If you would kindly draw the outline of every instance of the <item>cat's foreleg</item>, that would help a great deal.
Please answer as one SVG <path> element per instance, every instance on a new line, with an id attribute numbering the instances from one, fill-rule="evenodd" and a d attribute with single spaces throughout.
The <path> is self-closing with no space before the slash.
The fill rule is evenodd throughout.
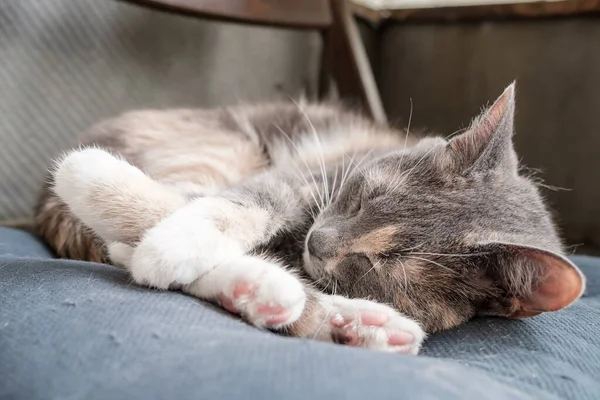
<path id="1" fill-rule="evenodd" d="M 252 252 L 257 246 L 267 243 L 279 232 L 301 223 L 304 213 L 301 196 L 297 194 L 292 184 L 283 180 L 270 179 L 266 176 L 258 178 L 214 196 L 194 199 L 147 231 L 133 253 L 131 261 L 131 272 L 135 280 L 159 288 L 166 288 L 173 284 L 183 285 L 190 284 L 203 274 L 220 264 L 228 263 Z"/>
<path id="2" fill-rule="evenodd" d="M 58 162 L 54 177 L 55 191 L 70 208 L 72 212 L 107 242 L 109 256 L 113 262 L 128 269 L 136 282 L 163 289 L 177 287 L 200 298 L 221 302 L 224 307 L 242 315 L 250 322 L 257 326 L 273 328 L 286 325 L 296 320 L 304 308 L 305 294 L 303 284 L 276 260 L 246 254 L 253 246 L 266 240 L 282 226 L 283 220 L 265 203 L 260 206 L 244 193 L 248 188 L 241 189 L 238 200 L 244 199 L 248 202 L 216 197 L 199 198 L 189 202 L 181 196 L 152 179 L 135 167 L 103 150 L 90 148 L 72 152 Z"/>
<path id="3" fill-rule="evenodd" d="M 54 174 L 54 191 L 77 217 L 108 243 L 109 251 L 121 265 L 126 258 L 135 281 L 159 288 L 167 288 L 173 284 L 188 284 L 216 265 L 245 255 L 257 245 L 266 242 L 287 224 L 293 223 L 298 201 L 291 187 L 284 182 L 277 182 L 268 179 L 250 182 L 244 186 L 224 192 L 224 196 L 199 198 L 190 201 L 175 191 L 155 181 L 133 165 L 101 149 L 87 148 L 69 153 L 58 162 Z"/>
<path id="4" fill-rule="evenodd" d="M 54 191 L 69 208 L 71 212 L 90 228 L 107 243 L 116 242 L 132 246 L 138 243 L 145 232 L 167 216 L 185 205 L 187 201 L 183 196 L 155 181 L 127 162 L 103 150 L 95 148 L 87 148 L 70 152 L 57 162 L 54 172 Z"/>
<path id="5" fill-rule="evenodd" d="M 177 288 L 196 297 L 218 303 L 228 311 L 242 316 L 245 320 L 258 327 L 273 329 L 285 327 L 297 320 L 303 311 L 306 299 L 305 286 L 277 260 L 257 255 L 239 255 L 227 261 L 211 264 L 206 262 L 202 249 L 198 249 L 198 266 L 205 265 L 207 269 L 193 268 L 199 276 L 192 282 L 183 286 L 172 280 L 168 283 L 171 288 Z M 131 270 L 134 248 L 121 243 L 109 243 L 108 249 L 112 262 Z M 191 264 L 177 265 L 177 258 L 168 259 L 169 256 L 161 255 L 163 262 L 170 264 L 174 270 L 187 269 Z M 143 284 L 145 279 L 138 276 L 135 280 Z M 138 260 L 135 264 L 137 269 L 144 264 Z M 187 253 L 193 252 L 194 248 L 186 249 Z M 142 275 L 149 273 L 146 268 Z"/>
<path id="6" fill-rule="evenodd" d="M 240 315 L 247 321 L 258 327 L 273 329 L 277 329 L 285 327 L 297 320 L 303 312 L 306 300 L 306 294 L 304 286 L 298 278 L 285 269 L 279 261 L 260 256 L 245 255 L 220 263 L 204 273 L 192 283 L 182 286 L 181 290 L 197 297 L 214 301 L 230 312 Z"/>

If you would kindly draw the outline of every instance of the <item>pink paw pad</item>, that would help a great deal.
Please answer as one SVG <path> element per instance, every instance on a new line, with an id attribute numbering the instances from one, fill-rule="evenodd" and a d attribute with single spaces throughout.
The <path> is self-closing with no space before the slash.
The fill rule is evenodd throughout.
<path id="1" fill-rule="evenodd" d="M 235 314 L 242 314 L 255 322 L 262 321 L 262 324 L 272 327 L 286 323 L 290 319 L 291 311 L 287 308 L 278 304 L 268 303 L 260 303 L 256 302 L 256 286 L 249 282 L 243 281 L 237 283 L 234 287 L 232 293 L 232 299 L 224 294 L 219 294 L 219 304 L 226 310 Z"/>
<path id="2" fill-rule="evenodd" d="M 361 321 L 363 325 L 372 326 L 376 326 L 380 327 L 384 325 L 389 319 L 387 315 L 380 313 L 372 312 L 368 311 L 367 312 L 363 312 L 360 316 Z"/>
<path id="3" fill-rule="evenodd" d="M 387 314 L 370 311 L 366 311 L 351 317 L 336 314 L 331 318 L 330 323 L 332 327 L 332 338 L 335 343 L 358 347 L 363 347 L 365 343 L 378 337 L 385 338 L 387 345 L 393 347 L 395 352 L 400 353 L 408 353 L 415 339 L 411 333 L 399 330 L 387 329 L 385 325 L 391 319 Z"/>
<path id="4" fill-rule="evenodd" d="M 411 333 L 402 331 L 393 331 L 387 332 L 388 340 L 388 344 L 394 346 L 404 346 L 411 345 L 414 341 L 414 337 Z"/>
<path id="5" fill-rule="evenodd" d="M 251 296 L 253 292 L 255 287 L 253 283 L 247 282 L 238 282 L 234 287 L 233 291 L 233 295 L 234 299 L 238 299 L 242 297 L 249 296 Z"/>
<path id="6" fill-rule="evenodd" d="M 282 306 L 278 305 L 261 304 L 256 307 L 256 313 L 262 316 L 265 320 L 268 325 L 278 325 L 283 323 L 287 321 L 290 315 L 290 311 L 286 308 Z"/>
<path id="7" fill-rule="evenodd" d="M 254 289 L 254 285 L 248 282 L 240 282 L 235 285 L 233 291 L 233 299 L 231 299 L 224 294 L 219 294 L 219 302 L 222 307 L 226 310 L 232 313 L 236 314 L 240 313 L 239 309 L 234 302 L 241 299 L 241 298 L 251 296 Z"/>

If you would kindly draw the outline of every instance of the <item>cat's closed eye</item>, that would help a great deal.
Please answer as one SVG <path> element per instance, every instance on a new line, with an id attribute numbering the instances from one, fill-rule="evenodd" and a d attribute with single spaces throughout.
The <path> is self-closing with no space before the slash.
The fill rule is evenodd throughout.
<path id="1" fill-rule="evenodd" d="M 355 193 L 357 194 L 350 194 L 346 203 L 346 213 L 350 215 L 354 215 L 359 213 L 362 210 L 364 201 L 363 196 L 359 193 Z"/>

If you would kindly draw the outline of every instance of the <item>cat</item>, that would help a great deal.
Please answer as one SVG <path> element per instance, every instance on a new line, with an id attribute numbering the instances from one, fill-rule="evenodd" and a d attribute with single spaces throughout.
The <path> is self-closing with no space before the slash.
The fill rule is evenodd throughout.
<path id="1" fill-rule="evenodd" d="M 58 160 L 35 212 L 39 231 L 61 257 L 110 262 L 127 268 L 136 283 L 159 289 L 175 289 L 218 304 L 256 326 L 289 335 L 397 353 L 417 354 L 427 334 L 451 328 L 478 316 L 528 317 L 566 307 L 580 297 L 586 284 L 582 273 L 566 258 L 555 226 L 534 182 L 521 173 L 512 143 L 515 102 L 514 83 L 463 132 L 447 140 L 439 136 L 419 137 L 374 123 L 357 114 L 331 105 L 284 103 L 203 110 L 134 111 L 95 126 L 82 138 L 81 145 Z"/>

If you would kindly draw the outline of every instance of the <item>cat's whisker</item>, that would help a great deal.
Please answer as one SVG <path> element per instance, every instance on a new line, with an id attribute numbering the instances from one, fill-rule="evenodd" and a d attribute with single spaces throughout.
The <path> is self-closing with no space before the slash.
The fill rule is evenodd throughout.
<path id="1" fill-rule="evenodd" d="M 312 335 L 312 339 L 316 339 L 321 330 L 326 323 L 330 317 L 331 313 L 330 311 L 327 311 L 326 315 L 324 317 L 315 331 L 316 332 Z M 320 311 L 318 310 L 314 312 L 316 313 Z"/>
<path id="2" fill-rule="evenodd" d="M 362 175 L 365 181 L 365 182 L 369 188 L 369 190 L 372 190 L 373 188 L 366 174 L 363 170 L 359 169 L 358 172 L 359 173 Z"/>
<path id="3" fill-rule="evenodd" d="M 378 261 L 373 264 L 367 271 L 354 282 L 353 286 L 354 286 L 367 276 L 367 275 L 380 266 L 381 262 L 379 259 Z"/>
<path id="4" fill-rule="evenodd" d="M 330 284 L 332 283 L 333 279 L 333 278 L 334 277 L 330 276 L 327 282 L 327 284 L 323 287 L 323 291 L 326 292 L 327 292 L 328 289 Z"/>
<path id="5" fill-rule="evenodd" d="M 545 184 L 540 181 L 534 181 L 534 184 L 537 186 L 542 187 L 549 190 L 556 191 L 572 191 L 572 189 L 568 188 L 550 185 Z"/>
<path id="6" fill-rule="evenodd" d="M 324 198 L 325 200 L 323 208 L 324 209 L 331 203 L 328 203 L 328 197 L 330 192 L 329 188 L 329 184 L 328 180 L 327 171 L 320 141 L 315 130 L 315 136 L 317 141 L 319 145 L 321 158 L 321 170 L 323 186 Z"/>
<path id="7" fill-rule="evenodd" d="M 316 197 L 307 179 L 298 166 L 296 162 L 292 162 L 298 173 L 294 173 L 295 177 L 299 178 L 303 182 L 309 193 L 315 202 L 316 203 L 318 204 Z M 308 208 L 309 212 L 311 215 L 314 220 L 316 217 L 315 213 L 312 210 L 312 208 Z"/>
<path id="8" fill-rule="evenodd" d="M 371 149 L 360 159 L 358 163 L 356 163 L 354 169 L 351 171 L 353 172 L 359 168 L 360 168 L 363 162 L 373 153 L 374 149 Z"/>
<path id="9" fill-rule="evenodd" d="M 357 163 L 355 168 L 357 168 L 361 166 L 362 164 L 367 158 L 369 156 L 374 152 L 374 149 L 370 149 L 361 159 L 358 163 Z"/>
<path id="10" fill-rule="evenodd" d="M 322 277 L 316 280 L 312 281 L 310 281 L 311 284 L 315 284 L 317 285 L 323 281 L 328 277 L 326 276 L 322 276 Z"/>
<path id="11" fill-rule="evenodd" d="M 489 252 L 469 253 L 459 254 L 461 253 L 441 253 L 421 252 L 412 252 L 408 254 L 409 256 L 414 254 L 421 255 L 441 256 L 448 257 L 471 257 L 485 255 L 489 255 L 490 253 Z"/>
<path id="12" fill-rule="evenodd" d="M 349 173 L 349 175 L 357 171 L 362 174 L 362 175 L 365 179 L 365 183 L 371 188 L 371 185 L 369 181 L 364 173 L 360 168 L 361 165 L 374 150 L 375 149 L 371 149 L 360 159 L 358 163 L 354 163 L 354 167 Z"/>
<path id="13" fill-rule="evenodd" d="M 408 138 L 410 134 L 410 129 L 412 121 L 413 109 L 413 102 L 411 97 L 410 100 L 410 107 L 409 118 L 405 135 L 405 140 L 401 152 L 400 162 L 396 165 L 396 169 L 398 172 L 398 176 L 400 173 L 405 153 L 404 151 L 408 143 Z M 403 182 L 399 183 L 392 186 L 388 185 L 386 192 L 387 194 L 391 194 L 398 189 Z"/>
<path id="14" fill-rule="evenodd" d="M 352 162 L 353 162 L 356 155 L 354 152 L 351 158 L 344 152 L 343 154 L 342 161 L 343 162 L 342 169 L 343 171 L 342 178 L 338 192 L 337 196 L 339 197 L 340 194 L 345 184 L 346 184 Z M 347 167 L 344 170 L 344 161 L 346 156 L 350 159 Z"/>
<path id="15" fill-rule="evenodd" d="M 335 168 L 335 172 L 334 179 L 332 185 L 331 192 L 329 198 L 329 203 L 330 205 L 333 201 L 333 197 L 335 193 L 335 188 L 337 183 L 338 175 L 338 167 L 336 164 Z"/>
<path id="16" fill-rule="evenodd" d="M 302 181 L 307 189 L 309 193 L 315 202 L 316 203 L 318 202 L 317 201 L 313 191 L 312 190 L 308 181 L 297 164 L 296 162 L 292 161 L 292 163 L 296 169 L 297 172 L 294 173 L 294 176 Z M 317 217 L 316 216 L 312 209 L 313 208 L 308 208 L 308 213 L 312 216 L 313 220 Z"/>
<path id="17" fill-rule="evenodd" d="M 342 158 L 341 177 L 339 186 L 336 194 L 335 189 L 332 193 L 332 197 L 335 196 L 336 201 L 339 196 L 342 189 L 344 183 L 345 171 L 345 160 L 346 156 L 347 156 L 345 152 L 342 152 Z"/>
<path id="18" fill-rule="evenodd" d="M 450 272 L 455 275 L 455 271 L 448 267 L 437 262 L 430 260 L 426 258 L 409 255 L 408 255 L 405 257 L 424 261 L 433 264 Z"/>
<path id="19" fill-rule="evenodd" d="M 293 101 L 299 110 L 303 115 L 310 127 L 316 141 L 318 145 L 321 158 L 321 172 L 323 181 L 324 197 L 325 201 L 327 199 L 327 195 L 329 192 L 329 188 L 326 168 L 322 145 L 318 134 L 311 120 L 305 110 L 295 101 Z M 324 203 L 324 207 L 328 206 Z"/>
<path id="20" fill-rule="evenodd" d="M 407 139 L 409 135 L 410 131 L 411 124 L 412 120 L 413 110 L 413 102 L 412 98 L 409 99 L 410 103 L 410 107 L 409 118 L 408 122 L 407 127 L 405 142 L 403 149 L 406 147 Z"/>
<path id="21" fill-rule="evenodd" d="M 323 203 L 322 196 L 319 190 L 318 186 L 315 181 L 314 187 L 313 191 L 313 186 L 309 183 L 307 178 L 306 177 L 302 172 L 299 167 L 295 166 L 302 177 L 305 184 L 311 196 L 315 202 L 316 207 L 319 214 L 323 209 Z M 314 191 L 316 191 L 320 201 L 317 201 L 317 197 L 315 196 Z M 311 173 L 311 177 L 314 183 L 314 177 Z M 311 214 L 313 214 L 312 211 Z"/>
<path id="22" fill-rule="evenodd" d="M 423 246 L 426 242 L 422 242 L 418 244 L 411 247 L 405 248 L 397 251 L 401 252 L 399 253 L 409 252 L 415 249 L 417 249 Z"/>
<path id="23" fill-rule="evenodd" d="M 294 148 L 304 164 L 307 170 L 311 177 L 321 201 L 320 203 L 319 212 L 323 211 L 323 204 L 324 200 L 323 196 L 319 190 L 318 185 L 313 174 L 312 173 L 309 166 L 305 159 L 302 155 L 297 146 L 286 132 L 276 124 L 273 125 L 284 135 Z M 313 198 L 318 206 L 319 204 L 314 195 Z M 312 196 L 312 189 L 311 189 L 310 185 L 307 185 L 310 191 Z"/>
<path id="24" fill-rule="evenodd" d="M 410 109 L 409 118 L 406 131 L 404 144 L 402 149 L 402 153 L 400 161 L 399 166 L 401 166 L 403 161 L 404 155 L 404 151 L 406 148 L 408 142 L 408 138 L 410 133 L 410 129 L 412 120 L 413 110 L 413 102 L 411 97 L 410 99 Z"/>
<path id="25" fill-rule="evenodd" d="M 404 281 L 404 290 L 407 291 L 408 291 L 408 281 L 406 269 L 404 263 L 400 260 L 398 260 L 401 266 L 403 271 Z"/>
<path id="26" fill-rule="evenodd" d="M 290 142 L 303 162 L 310 175 L 320 200 L 320 202 L 317 200 L 311 185 L 307 182 L 309 181 L 296 163 L 292 161 L 297 170 L 304 179 L 303 179 L 314 201 L 318 208 L 318 211 L 321 212 L 323 208 L 323 196 L 319 190 L 318 185 L 306 161 L 302 156 L 299 150 L 296 145 L 286 133 L 279 126 L 275 125 L 275 126 Z M 315 215 L 312 213 L 311 211 L 311 215 Z M 312 217 L 316 219 L 316 216 Z"/>

